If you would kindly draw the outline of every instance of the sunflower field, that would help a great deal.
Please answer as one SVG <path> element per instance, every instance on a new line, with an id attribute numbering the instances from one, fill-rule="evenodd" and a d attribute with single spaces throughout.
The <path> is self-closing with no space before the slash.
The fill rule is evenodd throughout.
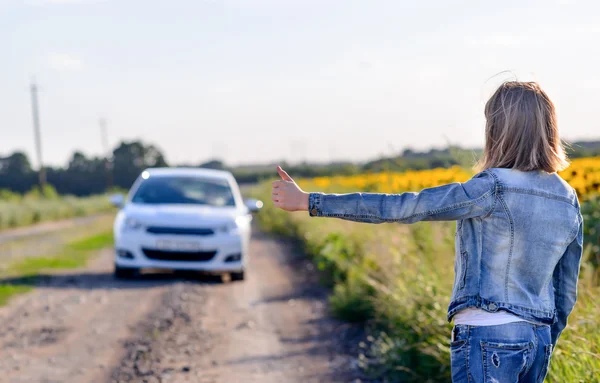
<path id="1" fill-rule="evenodd" d="M 456 166 L 451 168 L 416 171 L 411 171 L 400 173 L 376 173 L 353 176 L 321 177 L 303 181 L 305 185 L 310 185 L 323 190 L 339 189 L 344 190 L 356 190 L 383 193 L 397 193 L 405 191 L 416 191 L 453 182 L 464 182 L 473 176 L 473 171 Z M 573 160 L 570 167 L 558 174 L 577 190 L 579 196 L 584 199 L 595 194 L 600 194 L 600 156 L 591 158 L 581 158 Z"/>

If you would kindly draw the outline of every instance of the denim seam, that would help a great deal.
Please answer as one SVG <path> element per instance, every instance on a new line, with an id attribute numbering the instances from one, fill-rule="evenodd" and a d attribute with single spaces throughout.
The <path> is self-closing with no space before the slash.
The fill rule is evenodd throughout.
<path id="1" fill-rule="evenodd" d="M 383 218 L 376 215 L 370 214 L 354 215 L 356 214 L 340 214 L 322 213 L 321 216 L 324 217 L 351 218 L 372 219 L 374 218 L 381 221 L 388 222 L 400 222 L 408 220 L 412 218 L 439 214 L 465 207 L 474 205 L 489 197 L 494 192 L 488 191 L 483 195 L 475 199 L 455 204 L 444 208 L 426 211 L 425 212 L 413 214 L 409 216 L 401 218 Z"/>
<path id="2" fill-rule="evenodd" d="M 509 254 L 507 264 L 505 279 L 505 300 L 508 301 L 508 283 L 511 263 L 514 244 L 514 222 L 511 214 L 506 203 L 502 197 L 499 197 L 508 218 L 510 227 L 510 243 Z"/>
<path id="3" fill-rule="evenodd" d="M 462 249 L 460 254 L 461 258 L 461 265 L 459 286 L 458 290 L 463 290 L 466 284 L 466 279 L 468 268 L 468 252 L 463 250 Z"/>
<path id="4" fill-rule="evenodd" d="M 511 187 L 503 187 L 503 190 L 516 193 L 523 194 L 533 195 L 547 198 L 564 202 L 574 207 L 575 206 L 572 200 L 561 196 L 556 195 L 551 193 L 528 189 L 523 188 Z"/>
<path id="5" fill-rule="evenodd" d="M 508 308 L 512 308 L 546 318 L 549 319 L 557 314 L 555 312 L 550 316 L 547 311 L 539 310 L 517 305 L 512 304 L 505 302 L 491 301 L 482 298 L 478 295 L 473 295 L 471 296 L 466 296 L 453 300 L 449 305 L 457 304 L 461 304 L 470 300 L 474 300 L 476 303 L 468 307 L 477 306 L 477 303 L 481 303 L 485 300 L 496 304 L 500 306 Z M 453 316 L 458 310 L 456 307 L 448 311 L 448 316 Z"/>
<path id="6" fill-rule="evenodd" d="M 494 180 L 494 184 L 493 193 L 494 197 L 491 208 L 490 209 L 482 218 L 486 218 L 490 216 L 495 210 L 499 192 L 500 186 L 500 182 L 498 178 L 493 172 L 485 171 L 485 173 L 491 175 Z"/>
<path id="7" fill-rule="evenodd" d="M 322 195 L 319 193 L 310 193 L 309 196 L 309 215 L 311 216 L 318 217 L 321 213 L 321 201 Z M 313 209 L 318 213 L 314 214 L 312 213 Z"/>
<path id="8" fill-rule="evenodd" d="M 479 221 L 479 227 L 478 250 L 478 254 L 483 254 L 483 218 L 479 217 L 481 218 L 477 218 Z M 478 290 L 476 291 L 482 291 L 482 284 L 483 278 L 481 278 L 481 275 L 483 275 L 482 268 L 484 263 L 480 262 L 479 261 L 478 280 Z M 495 209 L 495 204 L 496 198 L 494 201 L 494 208 L 492 209 Z"/>
<path id="9" fill-rule="evenodd" d="M 578 217 L 577 223 L 574 226 L 571 232 L 569 237 L 570 239 L 566 244 L 568 245 L 575 240 L 576 240 L 579 230 L 579 228 L 582 223 L 582 218 L 581 220 L 579 216 Z"/>
<path id="10" fill-rule="evenodd" d="M 516 342 L 512 341 L 508 342 L 500 342 L 496 341 L 480 340 L 480 344 L 484 347 L 502 350 L 521 350 L 527 352 L 531 350 L 533 346 L 533 342 L 529 341 L 523 342 Z M 520 322 L 516 322 L 514 323 L 510 323 L 505 325 L 524 325 L 530 328 L 534 326 L 533 324 Z"/>
<path id="11" fill-rule="evenodd" d="M 545 315 L 547 312 L 540 310 L 533 309 L 526 307 L 512 304 L 504 302 L 491 301 L 489 301 L 498 305 L 499 304 L 502 306 L 510 306 L 510 307 L 531 313 Z M 478 296 L 469 296 L 469 297 L 465 297 L 458 299 L 451 303 L 453 303 L 461 301 L 466 301 L 470 298 L 474 298 L 481 303 L 481 302 L 483 298 L 482 298 Z"/>
<path id="12" fill-rule="evenodd" d="M 550 344 L 545 346 L 544 351 L 544 359 L 542 368 L 539 373 L 536 379 L 536 382 L 540 382 L 540 378 L 544 378 L 547 375 L 552 354 L 553 348 L 553 346 L 554 345 Z"/>
<path id="13" fill-rule="evenodd" d="M 481 341 L 480 342 L 481 355 L 482 359 L 483 375 L 484 382 L 486 382 L 488 381 L 487 372 L 487 351 L 485 347 L 483 345 Z"/>
<path id="14" fill-rule="evenodd" d="M 463 249 L 462 230 L 463 224 L 464 224 L 462 219 L 458 221 L 457 230 L 458 237 L 459 241 L 459 246 L 461 252 Z"/>
<path id="15" fill-rule="evenodd" d="M 467 334 L 466 353 L 466 370 L 468 383 L 472 382 L 471 381 L 471 376 L 469 368 L 469 356 L 471 335 L 470 334 L 471 327 L 467 325 Z"/>
<path id="16" fill-rule="evenodd" d="M 455 300 L 450 303 L 460 303 L 465 302 L 470 299 L 475 299 L 480 303 L 484 300 L 503 306 L 507 306 L 517 309 L 536 314 L 540 314 L 544 315 L 548 312 L 541 310 L 533 309 L 526 307 L 512 304 L 505 302 L 491 301 L 484 299 L 479 296 L 465 296 L 467 297 L 462 297 Z"/>
<path id="17" fill-rule="evenodd" d="M 536 326 L 532 330 L 534 334 L 534 342 L 533 351 L 531 354 L 532 356 L 527 368 L 523 374 L 523 375 L 527 375 L 527 374 L 532 367 L 535 361 L 538 349 L 539 343 Z"/>

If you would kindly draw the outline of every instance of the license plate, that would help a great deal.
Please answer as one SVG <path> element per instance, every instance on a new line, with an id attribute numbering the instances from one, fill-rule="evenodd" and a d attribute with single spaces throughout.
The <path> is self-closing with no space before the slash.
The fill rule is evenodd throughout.
<path id="1" fill-rule="evenodd" d="M 197 251 L 201 249 L 201 246 L 199 242 L 174 241 L 167 240 L 158 240 L 156 243 L 156 248 L 160 250 L 175 251 Z"/>

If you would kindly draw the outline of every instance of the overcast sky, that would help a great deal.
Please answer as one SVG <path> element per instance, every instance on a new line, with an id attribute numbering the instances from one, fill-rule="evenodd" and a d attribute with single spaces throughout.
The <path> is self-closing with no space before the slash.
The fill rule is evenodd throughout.
<path id="1" fill-rule="evenodd" d="M 569 140 L 600 137 L 597 109 L 600 101 L 600 2 L 571 0 L 513 1 L 244 0 L 0 0 L 0 155 L 23 149 L 34 159 L 29 82 L 34 75 L 40 87 L 40 108 L 45 162 L 63 166 L 75 148 L 96 156 L 102 151 L 98 118 L 106 117 L 111 146 L 123 139 L 140 138 L 161 147 L 170 163 L 196 163 L 217 156 L 233 164 L 302 159 L 321 161 L 342 159 L 358 161 L 410 147 L 420 149 L 452 143 L 475 147 L 483 144 L 483 103 L 496 85 L 513 74 L 494 75 L 507 69 L 523 80 L 538 80 L 557 104 L 562 135 Z"/>

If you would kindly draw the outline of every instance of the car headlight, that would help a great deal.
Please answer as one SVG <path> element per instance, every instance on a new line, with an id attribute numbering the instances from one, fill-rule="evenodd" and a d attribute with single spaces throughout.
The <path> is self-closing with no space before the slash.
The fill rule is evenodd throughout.
<path id="1" fill-rule="evenodd" d="M 229 222 L 218 227 L 218 231 L 222 233 L 232 233 L 238 230 L 238 226 L 236 222 L 234 221 L 230 222 Z"/>
<path id="2" fill-rule="evenodd" d="M 142 223 L 134 218 L 130 217 L 124 220 L 123 229 L 126 230 L 138 230 L 143 228 L 143 227 Z"/>
<path id="3" fill-rule="evenodd" d="M 243 227 L 249 223 L 249 219 L 252 219 L 245 216 L 242 216 L 238 217 L 233 221 L 226 223 L 228 224 L 221 225 L 218 229 L 219 232 L 224 233 L 235 233 L 242 227 Z"/>
<path id="4" fill-rule="evenodd" d="M 248 215 L 244 216 L 240 216 L 235 219 L 236 224 L 238 227 L 242 227 L 249 224 L 252 219 L 252 217 L 251 215 Z"/>

